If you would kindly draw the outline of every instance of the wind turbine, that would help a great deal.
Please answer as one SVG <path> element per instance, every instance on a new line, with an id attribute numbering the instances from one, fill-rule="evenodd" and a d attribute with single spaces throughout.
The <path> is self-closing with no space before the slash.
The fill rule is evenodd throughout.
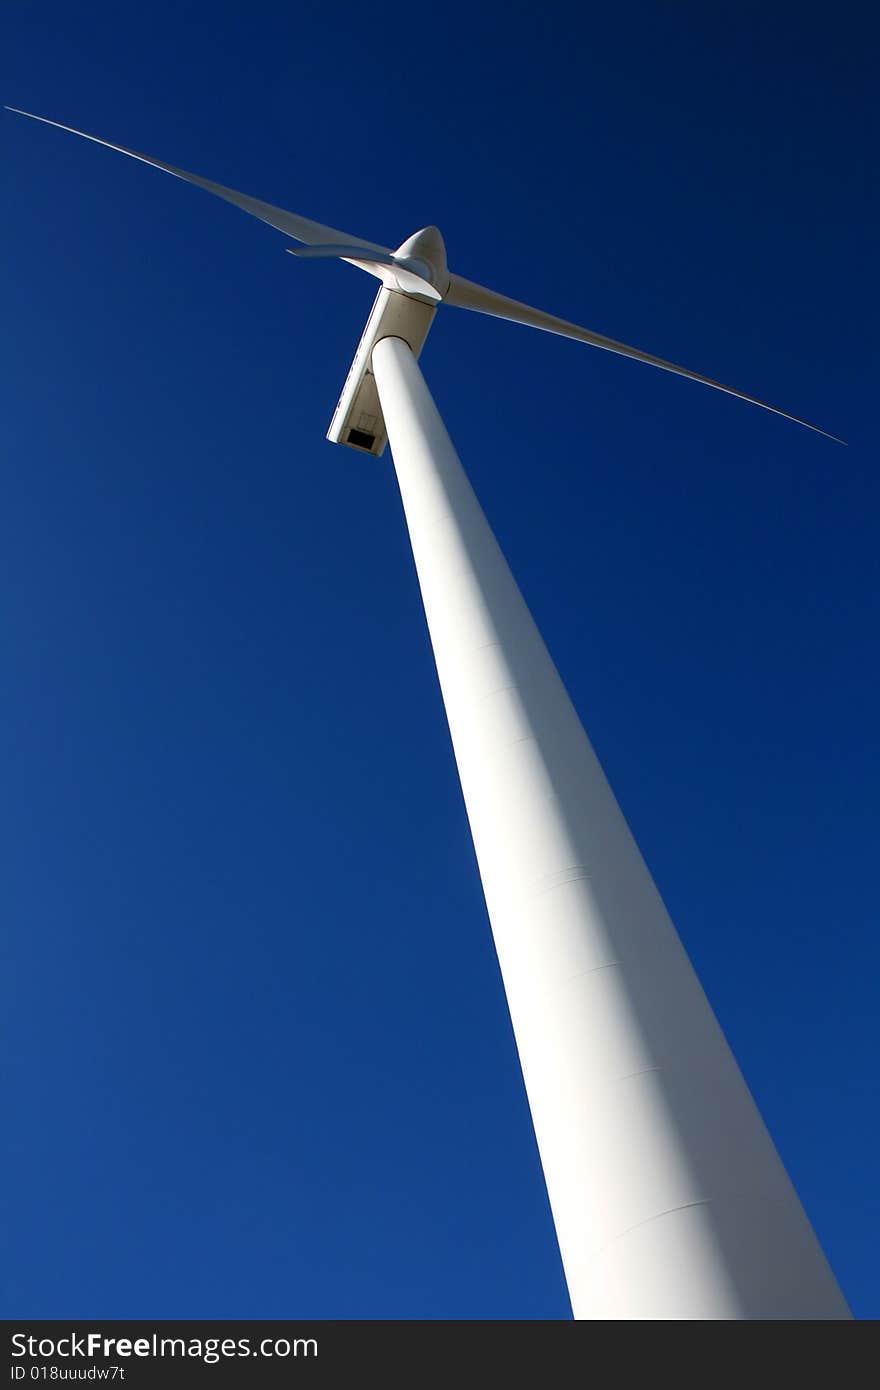
<path id="1" fill-rule="evenodd" d="M 379 457 L 389 440 L 574 1315 L 580 1319 L 845 1319 L 851 1315 L 546 648 L 455 453 L 417 361 L 439 306 L 466 308 L 578 340 L 701 382 L 814 429 L 810 424 L 739 391 L 449 273 L 441 232 L 425 227 L 393 250 L 307 219 L 154 159 L 38 116 L 31 116 L 146 163 L 211 192 L 303 244 L 289 251 L 300 259 L 339 258 L 363 269 L 382 282 L 327 433 L 329 440 Z"/>

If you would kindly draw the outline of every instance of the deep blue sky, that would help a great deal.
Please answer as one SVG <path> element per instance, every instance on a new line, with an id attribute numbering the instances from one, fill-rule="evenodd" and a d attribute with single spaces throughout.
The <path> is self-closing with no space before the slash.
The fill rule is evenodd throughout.
<path id="1" fill-rule="evenodd" d="M 4 1165 L 6 1317 L 569 1317 L 567 1300 L 391 467 L 326 444 L 324 436 L 375 285 L 349 266 L 296 264 L 281 235 L 175 180 L 63 134 L 0 112 L 3 190 L 0 799 L 10 1146 Z M 850 440 L 848 449 L 715 392 L 565 341 L 451 310 L 439 316 L 422 361 L 434 393 L 856 1315 L 880 1315 L 877 1091 L 878 483 L 875 418 L 877 297 L 870 5 L 474 4 L 379 10 L 362 4 L 10 3 L 3 98 L 391 246 L 425 223 L 441 225 L 454 270 L 767 398 Z"/>

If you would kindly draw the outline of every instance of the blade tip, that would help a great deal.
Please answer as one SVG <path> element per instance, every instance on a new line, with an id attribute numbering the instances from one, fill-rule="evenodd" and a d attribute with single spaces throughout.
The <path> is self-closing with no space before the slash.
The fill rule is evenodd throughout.
<path id="1" fill-rule="evenodd" d="M 836 436 L 831 433 L 813 425 L 807 426 L 815 432 L 832 441 L 845 447 L 848 447 L 848 441 Z"/>

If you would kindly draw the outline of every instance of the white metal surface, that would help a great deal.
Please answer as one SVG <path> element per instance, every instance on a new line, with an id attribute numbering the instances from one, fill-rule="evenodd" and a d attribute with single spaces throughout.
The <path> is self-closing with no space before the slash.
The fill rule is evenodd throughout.
<path id="1" fill-rule="evenodd" d="M 371 358 L 388 431 L 468 814 L 574 1312 L 583 1319 L 845 1319 L 849 1311 L 549 656 L 465 475 L 412 354 L 404 342 L 394 337 L 378 341 Z"/>

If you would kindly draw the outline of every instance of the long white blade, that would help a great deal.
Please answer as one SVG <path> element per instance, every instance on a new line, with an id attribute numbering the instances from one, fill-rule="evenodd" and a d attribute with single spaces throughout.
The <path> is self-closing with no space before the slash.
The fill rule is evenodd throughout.
<path id="1" fill-rule="evenodd" d="M 290 254 L 302 259 L 338 259 L 351 260 L 356 258 L 365 259 L 365 248 L 363 243 L 334 244 L 314 244 L 288 249 Z M 389 251 L 383 251 L 375 248 L 368 258 L 375 263 L 393 266 L 397 264 L 394 254 Z"/>
<path id="2" fill-rule="evenodd" d="M 338 243 L 383 253 L 391 254 L 390 249 L 316 222 L 259 200 L 161 161 L 51 120 L 7 105 L 5 109 L 68 132 L 121 153 L 212 193 L 296 240 L 309 244 Z"/>
<path id="3" fill-rule="evenodd" d="M 659 368 L 706 385 L 770 411 L 840 443 L 846 442 L 804 420 L 745 393 L 687 369 L 501 295 L 453 274 L 444 303 L 522 324 L 589 344 Z"/>

